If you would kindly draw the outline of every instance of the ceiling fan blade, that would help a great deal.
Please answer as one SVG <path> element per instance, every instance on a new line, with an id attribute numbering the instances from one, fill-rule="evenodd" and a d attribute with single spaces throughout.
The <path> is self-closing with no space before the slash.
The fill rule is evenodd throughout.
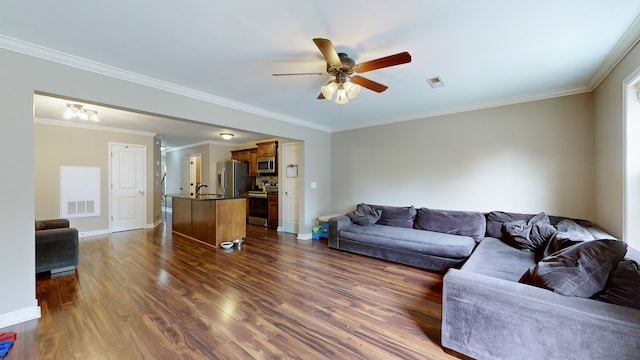
<path id="1" fill-rule="evenodd" d="M 327 39 L 319 38 L 312 39 L 321 52 L 329 65 L 337 67 L 342 65 L 342 62 L 339 57 L 331 41 Z"/>
<path id="2" fill-rule="evenodd" d="M 350 77 L 350 81 L 361 86 L 376 92 L 380 93 L 384 91 L 388 88 L 387 86 L 379 83 L 357 75 L 355 76 Z"/>
<path id="3" fill-rule="evenodd" d="M 276 73 L 271 75 L 274 76 L 284 76 L 301 75 L 330 75 L 327 73 L 320 73 L 310 72 L 308 73 Z"/>
<path id="4" fill-rule="evenodd" d="M 411 55 L 407 52 L 404 52 L 368 61 L 355 65 L 353 69 L 355 72 L 362 73 L 382 68 L 398 65 L 411 62 Z"/>
<path id="5" fill-rule="evenodd" d="M 321 99 L 319 100 L 325 99 L 324 94 L 323 96 L 322 92 L 318 95 L 317 99 Z"/>

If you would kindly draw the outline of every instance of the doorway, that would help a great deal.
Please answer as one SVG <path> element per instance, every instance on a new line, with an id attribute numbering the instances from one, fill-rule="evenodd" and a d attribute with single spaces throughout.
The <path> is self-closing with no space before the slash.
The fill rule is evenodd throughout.
<path id="1" fill-rule="evenodd" d="M 182 161 L 181 172 L 181 185 L 180 190 L 184 191 L 186 188 L 191 197 L 195 195 L 196 187 L 201 184 L 201 153 L 195 153 L 184 157 Z"/>
<path id="2" fill-rule="evenodd" d="M 144 228 L 146 220 L 146 205 L 147 201 L 146 192 L 146 146 L 142 145 L 123 144 L 109 143 L 109 175 L 110 183 L 109 187 L 110 232 L 116 232 Z"/>

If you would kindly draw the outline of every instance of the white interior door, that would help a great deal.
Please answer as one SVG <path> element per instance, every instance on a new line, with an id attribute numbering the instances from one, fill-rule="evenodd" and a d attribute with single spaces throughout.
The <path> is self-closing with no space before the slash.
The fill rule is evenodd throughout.
<path id="1" fill-rule="evenodd" d="M 283 187 L 284 193 L 282 197 L 282 201 L 283 231 L 297 234 L 299 230 L 299 207 L 300 191 L 299 182 L 300 174 L 298 173 L 299 157 L 299 143 L 285 143 L 282 147 L 282 166 L 284 171 L 282 173 L 284 181 Z"/>
<path id="2" fill-rule="evenodd" d="M 186 156 L 182 158 L 181 163 L 180 191 L 183 195 L 192 193 L 195 191 L 195 187 L 193 190 L 190 182 L 191 176 L 190 177 L 191 168 L 190 164 L 191 158 L 190 156 Z"/>
<path id="3" fill-rule="evenodd" d="M 111 223 L 110 228 L 112 232 L 144 228 L 146 217 L 146 182 L 145 178 L 146 160 L 146 146 L 140 145 L 110 144 L 110 189 L 111 193 L 110 200 Z"/>

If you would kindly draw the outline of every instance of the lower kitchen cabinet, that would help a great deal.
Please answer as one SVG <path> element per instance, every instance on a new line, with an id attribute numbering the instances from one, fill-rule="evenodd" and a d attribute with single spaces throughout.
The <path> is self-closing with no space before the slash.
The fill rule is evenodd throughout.
<path id="1" fill-rule="evenodd" d="M 268 195 L 268 226 L 271 228 L 278 228 L 278 192 L 269 192 Z"/>

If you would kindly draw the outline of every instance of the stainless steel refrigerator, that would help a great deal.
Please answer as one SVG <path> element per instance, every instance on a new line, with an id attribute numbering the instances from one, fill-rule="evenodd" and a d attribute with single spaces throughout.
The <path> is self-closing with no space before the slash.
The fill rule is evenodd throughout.
<path id="1" fill-rule="evenodd" d="M 235 161 L 226 161 L 217 163 L 217 194 L 223 195 L 225 197 L 239 197 L 241 192 L 245 192 L 250 190 L 251 185 L 255 184 L 255 177 L 248 175 L 248 164 Z"/>

